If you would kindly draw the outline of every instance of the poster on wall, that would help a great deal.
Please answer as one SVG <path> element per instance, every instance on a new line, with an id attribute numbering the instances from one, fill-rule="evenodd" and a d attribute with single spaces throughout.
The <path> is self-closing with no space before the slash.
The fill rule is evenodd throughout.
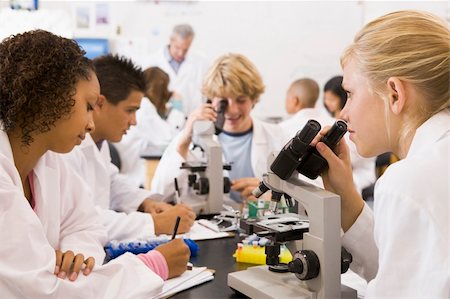
<path id="1" fill-rule="evenodd" d="M 72 10 L 75 26 L 74 33 L 75 37 L 84 37 L 107 38 L 110 36 L 112 25 L 110 4 L 104 2 L 100 3 L 86 2 L 81 2 L 72 4 Z"/>
<path id="2" fill-rule="evenodd" d="M 84 29 L 88 30 L 90 29 L 91 17 L 90 7 L 86 6 L 80 6 L 75 8 L 75 18 L 76 28 L 79 29 Z"/>
<path id="3" fill-rule="evenodd" d="M 110 24 L 109 9 L 109 4 L 105 3 L 97 3 L 95 8 L 96 18 L 96 22 L 95 22 L 97 26 L 106 26 Z"/>

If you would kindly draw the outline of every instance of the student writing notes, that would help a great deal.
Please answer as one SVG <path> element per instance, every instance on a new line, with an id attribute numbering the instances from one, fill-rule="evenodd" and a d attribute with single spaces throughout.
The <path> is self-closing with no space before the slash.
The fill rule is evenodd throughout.
<path id="1" fill-rule="evenodd" d="M 118 142 L 130 127 L 136 124 L 136 112 L 139 108 L 146 86 L 144 76 L 140 68 L 135 66 L 131 60 L 121 56 L 106 55 L 93 60 L 100 86 L 100 95 L 96 106 L 93 111 L 93 118 L 96 130 L 86 135 L 86 139 L 75 149 L 64 157 L 85 181 L 94 195 L 95 205 L 103 225 L 107 228 L 109 240 L 116 240 L 121 241 L 128 240 L 147 239 L 158 234 L 171 234 L 173 228 L 172 224 L 178 215 L 183 217 L 180 226 L 180 233 L 188 232 L 194 221 L 195 215 L 187 206 L 181 205 L 174 206 L 153 200 L 152 192 L 131 185 L 111 162 L 107 141 Z"/>
<path id="2" fill-rule="evenodd" d="M 103 244 L 106 240 L 106 233 L 103 227 L 97 223 L 97 218 L 90 193 L 82 181 L 61 158 L 58 153 L 66 153 L 82 142 L 88 132 L 94 129 L 92 111 L 97 104 L 100 88 L 92 65 L 75 42 L 44 31 L 38 30 L 6 38 L 0 45 L 0 221 L 2 244 L 0 248 L 0 292 L 4 298 L 140 298 L 152 296 L 160 291 L 164 279 L 183 274 L 190 251 L 181 240 L 175 240 L 156 249 L 154 253 L 138 256 L 127 254 L 105 265 L 101 265 L 104 258 Z M 55 275 L 58 250 L 65 253 L 69 251 L 96 259 L 96 264 L 89 275 L 81 274 L 73 280 Z"/>

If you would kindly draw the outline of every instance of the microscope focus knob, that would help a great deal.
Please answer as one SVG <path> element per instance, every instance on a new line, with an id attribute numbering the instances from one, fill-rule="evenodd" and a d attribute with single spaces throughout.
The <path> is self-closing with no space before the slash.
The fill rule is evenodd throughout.
<path id="1" fill-rule="evenodd" d="M 346 273 L 348 270 L 352 261 L 352 255 L 343 247 L 341 247 L 341 274 Z"/>
<path id="2" fill-rule="evenodd" d="M 313 251 L 307 250 L 300 250 L 302 251 L 297 251 L 294 255 L 293 261 L 289 262 L 288 267 L 289 271 L 294 273 L 298 279 L 303 280 L 307 280 L 315 278 L 319 275 L 320 269 L 320 265 L 319 260 L 317 256 Z"/>
<path id="3" fill-rule="evenodd" d="M 197 194 L 201 195 L 208 194 L 209 192 L 209 182 L 207 178 L 202 177 L 201 176 L 195 184 L 194 182 L 194 186 L 193 188 L 198 191 Z"/>
<path id="4" fill-rule="evenodd" d="M 276 243 L 274 244 L 266 244 L 265 248 L 266 260 L 266 264 L 270 266 L 275 265 L 277 265 L 279 262 L 280 248 L 280 244 Z"/>
<path id="5" fill-rule="evenodd" d="M 197 179 L 197 175 L 195 174 L 189 174 L 188 177 L 188 186 L 191 187 L 194 185 Z"/>
<path id="6" fill-rule="evenodd" d="M 231 182 L 229 178 L 228 177 L 224 177 L 223 180 L 223 192 L 225 193 L 229 193 L 231 189 Z"/>

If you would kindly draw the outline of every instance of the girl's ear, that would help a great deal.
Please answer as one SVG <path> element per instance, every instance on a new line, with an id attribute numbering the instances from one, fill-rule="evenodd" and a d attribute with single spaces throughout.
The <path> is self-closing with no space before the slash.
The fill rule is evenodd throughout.
<path id="1" fill-rule="evenodd" d="M 97 106 L 100 108 L 102 108 L 106 101 L 107 101 L 105 96 L 101 94 L 100 94 L 97 102 Z"/>
<path id="2" fill-rule="evenodd" d="M 387 86 L 389 101 L 389 105 L 391 110 L 395 115 L 399 115 L 404 109 L 406 104 L 406 87 L 404 82 L 398 78 L 396 77 L 392 77 L 387 80 Z"/>

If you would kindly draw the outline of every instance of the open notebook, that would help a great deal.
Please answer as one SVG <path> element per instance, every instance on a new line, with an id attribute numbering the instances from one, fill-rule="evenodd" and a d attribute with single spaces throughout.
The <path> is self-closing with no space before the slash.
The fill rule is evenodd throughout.
<path id="1" fill-rule="evenodd" d="M 208 269 L 205 267 L 193 267 L 192 270 L 188 270 L 184 272 L 181 276 L 174 278 L 168 280 L 164 282 L 163 288 L 161 292 L 152 298 L 153 299 L 167 298 L 177 293 L 190 288 L 197 285 L 201 284 L 214 279 L 213 271 Z"/>

